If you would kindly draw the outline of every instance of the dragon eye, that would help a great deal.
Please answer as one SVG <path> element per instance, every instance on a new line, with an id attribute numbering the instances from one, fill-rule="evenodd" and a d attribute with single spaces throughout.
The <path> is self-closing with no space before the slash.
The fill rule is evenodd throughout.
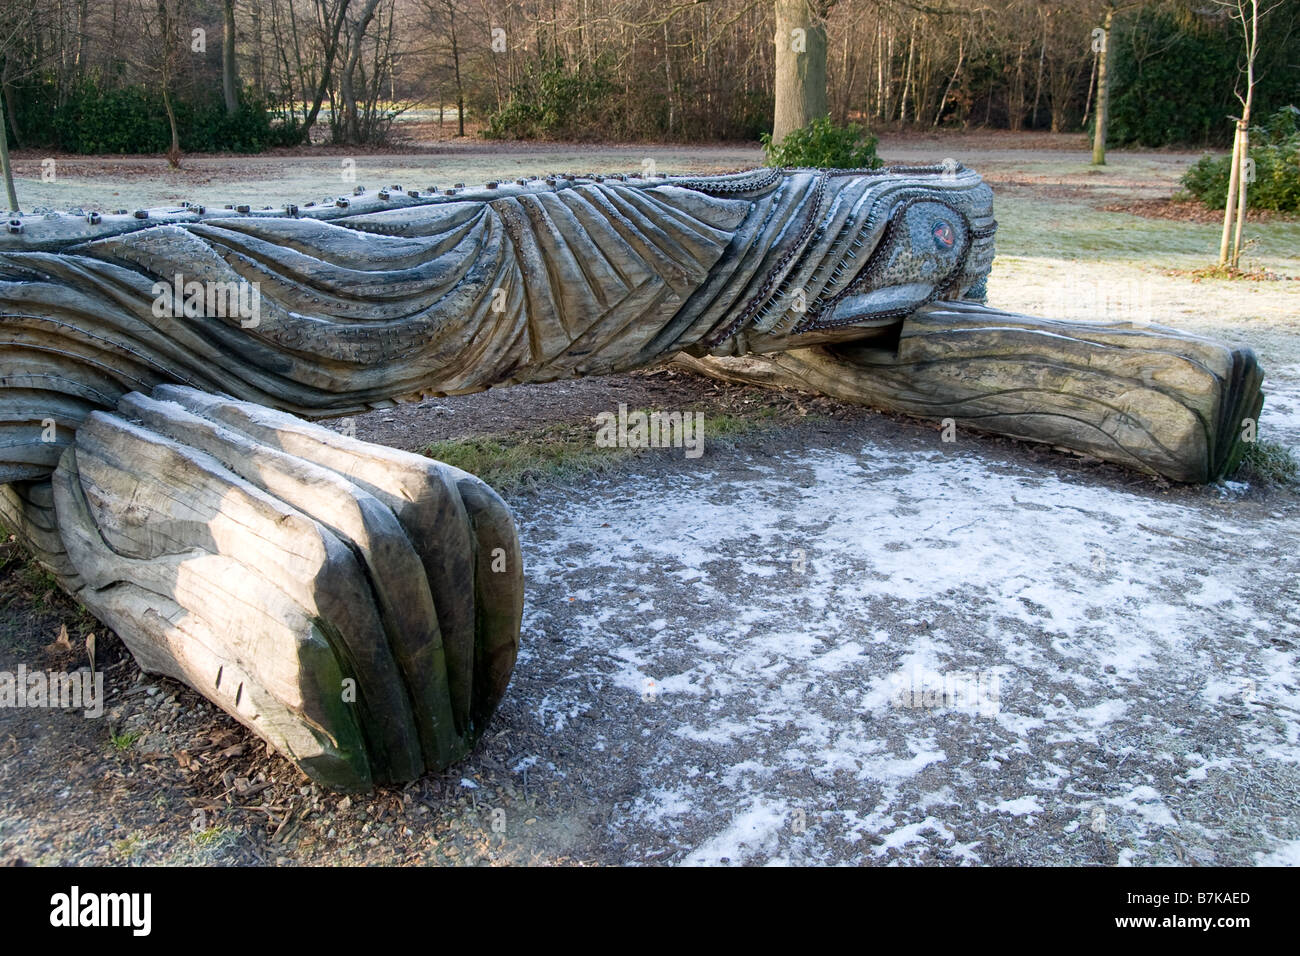
<path id="1" fill-rule="evenodd" d="M 932 233 L 936 246 L 942 250 L 952 249 L 955 243 L 955 232 L 951 224 L 945 220 L 940 219 L 935 221 L 932 226 Z"/>

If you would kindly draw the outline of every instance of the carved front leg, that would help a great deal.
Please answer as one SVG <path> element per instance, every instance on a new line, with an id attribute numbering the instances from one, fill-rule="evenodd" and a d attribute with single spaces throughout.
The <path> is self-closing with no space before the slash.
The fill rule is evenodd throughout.
<path id="1" fill-rule="evenodd" d="M 896 342 L 884 340 L 802 349 L 769 356 L 732 358 L 678 358 L 681 363 L 705 374 L 730 380 L 805 389 L 887 410 L 933 419 L 951 418 L 978 430 L 1056 445 L 1183 482 L 1210 482 L 1233 472 L 1243 452 L 1243 420 L 1257 418 L 1262 404 L 1261 375 L 1253 353 L 1167 328 L 1121 323 L 1059 321 L 1012 314 L 965 302 L 940 302 L 904 318 Z"/>
<path id="2" fill-rule="evenodd" d="M 320 782 L 339 789 L 365 789 L 373 782 L 400 782 L 452 763 L 468 752 L 502 696 L 515 659 L 522 608 L 521 557 L 511 516 L 497 495 L 477 478 L 430 459 L 358 441 L 276 411 L 179 387 L 159 387 L 152 398 L 130 392 L 113 413 L 95 412 L 81 426 L 53 476 L 48 500 L 38 485 L 9 492 L 7 512 L 22 511 L 25 538 L 51 522 L 39 505 L 51 502 L 65 556 L 48 540 L 39 548 L 78 599 L 121 636 L 143 669 L 182 680 L 253 729 Z"/>

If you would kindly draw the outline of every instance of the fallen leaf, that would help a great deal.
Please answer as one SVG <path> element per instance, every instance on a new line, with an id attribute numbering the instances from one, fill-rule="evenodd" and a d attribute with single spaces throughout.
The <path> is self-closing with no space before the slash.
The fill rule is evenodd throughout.
<path id="1" fill-rule="evenodd" d="M 66 624 L 62 624 L 58 635 L 54 642 L 46 646 L 46 650 L 55 653 L 63 653 L 72 651 L 72 647 L 68 630 Z"/>

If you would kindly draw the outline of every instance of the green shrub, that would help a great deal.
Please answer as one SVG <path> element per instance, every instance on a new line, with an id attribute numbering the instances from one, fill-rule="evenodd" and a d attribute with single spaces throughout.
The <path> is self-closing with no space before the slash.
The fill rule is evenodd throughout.
<path id="1" fill-rule="evenodd" d="M 884 164 L 876 155 L 877 138 L 855 124 L 837 127 L 828 116 L 812 120 L 806 127 L 792 131 L 778 144 L 774 143 L 770 134 L 763 134 L 760 140 L 765 152 L 767 164 L 772 166 L 847 169 L 876 168 Z"/>
<path id="2" fill-rule="evenodd" d="M 1227 116 L 1241 111 L 1232 89 L 1239 84 L 1242 43 L 1241 24 L 1215 11 L 1213 3 L 1183 8 L 1149 5 L 1118 17 L 1112 36 L 1110 115 L 1107 140 L 1113 146 L 1138 145 L 1152 147 L 1181 143 L 1215 146 L 1230 143 L 1233 127 Z M 1264 115 L 1295 99 L 1297 58 L 1300 53 L 1300 4 L 1288 4 L 1273 10 L 1262 24 L 1254 104 L 1258 115 Z"/>
<path id="3" fill-rule="evenodd" d="M 91 81 L 75 87 L 62 106 L 52 105 L 52 123 L 55 142 L 46 145 L 81 154 L 126 153 L 156 153 L 165 151 L 170 143 L 169 127 L 161 95 L 142 86 L 131 86 L 114 89 L 100 89 Z"/>
<path id="4" fill-rule="evenodd" d="M 557 58 L 548 65 L 534 67 L 512 88 L 508 103 L 490 116 L 482 135 L 487 138 L 548 139 L 582 139 L 608 136 L 622 126 L 617 117 L 620 90 L 608 77 L 607 63 L 602 59 L 589 69 L 570 70 Z"/>
<path id="5" fill-rule="evenodd" d="M 239 109 L 234 116 L 228 116 L 221 100 L 199 104 L 183 103 L 177 105 L 177 118 L 182 150 L 189 152 L 228 152 L 250 153 L 259 152 L 271 145 L 274 138 L 270 115 L 263 103 L 241 100 Z"/>
<path id="6" fill-rule="evenodd" d="M 1264 484 L 1280 486 L 1294 486 L 1300 483 L 1300 467 L 1289 448 L 1277 442 L 1265 441 L 1258 441 L 1246 444 L 1241 460 L 1241 476 L 1255 479 Z"/>
<path id="7" fill-rule="evenodd" d="M 1247 200 L 1249 208 L 1296 212 L 1300 212 L 1300 109 L 1287 105 L 1270 116 L 1263 126 L 1251 129 L 1249 155 L 1255 165 L 1255 180 L 1247 187 Z M 1182 177 L 1182 185 L 1190 193 L 1211 208 L 1222 209 L 1226 202 L 1231 169 L 1231 156 L 1206 156 L 1196 162 Z"/>
<path id="8" fill-rule="evenodd" d="M 38 77 L 16 87 L 16 111 L 23 144 L 83 154 L 163 153 L 171 146 L 170 128 L 160 91 L 144 85 L 110 87 L 91 77 L 71 87 L 60 104 L 57 87 L 50 78 Z M 182 150 L 189 152 L 259 152 L 273 145 L 290 145 L 300 140 L 300 128 L 294 123 L 272 123 L 273 112 L 266 103 L 244 96 L 235 116 L 227 116 L 222 99 L 215 95 L 195 101 L 179 94 L 173 98 Z"/>

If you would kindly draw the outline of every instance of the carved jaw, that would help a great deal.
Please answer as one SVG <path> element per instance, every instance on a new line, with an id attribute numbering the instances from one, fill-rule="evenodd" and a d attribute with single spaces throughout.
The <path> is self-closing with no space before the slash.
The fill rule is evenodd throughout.
<path id="1" fill-rule="evenodd" d="M 776 352 L 816 344 L 874 338 L 895 333 L 902 319 L 920 307 L 943 298 L 982 301 L 994 250 L 991 191 L 974 171 L 956 167 L 893 167 L 884 175 L 829 171 L 794 171 L 780 190 L 757 203 L 754 216 L 787 221 L 749 286 L 739 292 L 746 298 L 717 299 L 731 304 L 725 323 L 714 327 L 689 354 L 735 355 Z"/>
<path id="2" fill-rule="evenodd" d="M 873 324 L 888 318 L 902 318 L 938 298 L 964 298 L 979 278 L 968 274 L 965 265 L 973 244 L 992 232 L 976 234 L 964 212 L 949 203 L 935 199 L 912 199 L 899 204 L 891 214 L 884 238 L 850 285 L 825 308 L 820 316 L 810 317 L 795 330 L 799 332 L 864 323 Z"/>

